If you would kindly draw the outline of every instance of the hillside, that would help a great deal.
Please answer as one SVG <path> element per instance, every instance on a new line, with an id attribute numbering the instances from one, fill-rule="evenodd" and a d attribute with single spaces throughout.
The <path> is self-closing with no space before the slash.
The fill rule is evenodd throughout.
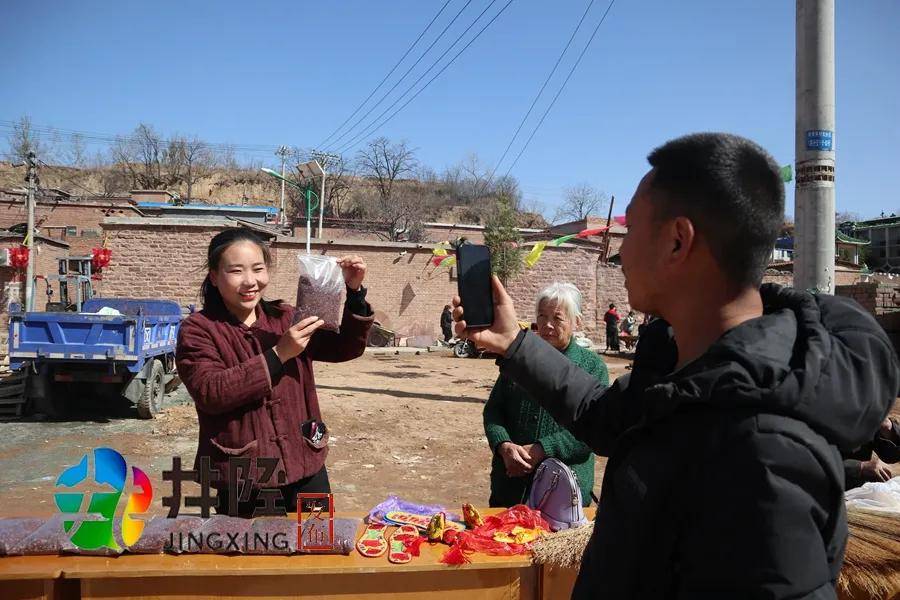
<path id="1" fill-rule="evenodd" d="M 496 198 L 491 196 L 469 199 L 454 193 L 441 181 L 424 181 L 406 179 L 395 181 L 394 197 L 410 201 L 419 217 L 426 221 L 459 222 L 482 224 L 495 206 Z M 198 177 L 192 185 L 191 202 L 209 204 L 244 204 L 277 206 L 280 202 L 281 182 L 257 170 L 215 168 Z M 131 181 L 119 167 L 78 168 L 67 166 L 42 166 L 39 172 L 40 188 L 55 188 L 76 196 L 127 196 L 132 188 Z M 377 218 L 378 191 L 375 182 L 366 178 L 345 174 L 326 180 L 327 190 L 326 214 L 330 216 Z M 7 161 L 0 161 L 0 189 L 24 189 L 25 166 L 15 166 Z M 519 211 L 520 227 L 545 227 L 548 222 L 537 212 Z M 303 211 L 300 191 L 286 185 L 286 198 L 290 212 Z M 183 198 L 187 198 L 187 185 L 183 181 L 167 188 Z"/>

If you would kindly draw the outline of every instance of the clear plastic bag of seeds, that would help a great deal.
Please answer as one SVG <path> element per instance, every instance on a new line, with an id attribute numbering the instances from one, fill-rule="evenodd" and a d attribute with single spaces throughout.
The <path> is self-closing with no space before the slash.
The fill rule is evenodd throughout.
<path id="1" fill-rule="evenodd" d="M 253 536 L 252 544 L 249 549 L 248 554 L 289 555 L 295 553 L 297 549 L 297 536 L 298 524 L 296 519 L 284 517 L 259 517 L 253 519 L 251 532 Z"/>
<path id="2" fill-rule="evenodd" d="M 294 324 L 310 316 L 316 316 L 324 321 L 322 330 L 339 331 L 345 285 L 342 269 L 335 258 L 321 255 L 298 254 L 299 273 Z"/>
<path id="3" fill-rule="evenodd" d="M 191 552 L 196 552 L 199 545 L 200 532 L 207 519 L 196 516 L 180 516 L 176 518 L 159 517 L 159 527 L 156 526 L 158 518 L 153 518 L 137 543 L 128 549 L 135 553 L 154 553 L 157 547 L 149 548 L 147 546 L 155 546 L 159 538 L 163 538 L 163 552 L 170 554 L 179 554 Z M 141 543 L 147 541 L 146 545 Z"/>
<path id="4" fill-rule="evenodd" d="M 151 554 L 170 553 L 179 554 L 187 548 L 190 535 L 197 535 L 205 522 L 203 518 L 192 516 L 180 516 L 176 518 L 169 518 L 165 516 L 154 516 L 146 525 L 139 539 L 128 548 L 128 552 L 138 554 Z"/>
<path id="5" fill-rule="evenodd" d="M 16 546 L 42 525 L 45 520 L 40 518 L 6 518 L 0 520 L 0 556 L 8 555 L 10 549 Z"/>
<path id="6" fill-rule="evenodd" d="M 224 515 L 216 515 L 208 519 L 200 531 L 202 539 L 201 546 L 194 551 L 201 553 L 214 554 L 243 554 L 252 540 L 252 520 Z"/>
<path id="7" fill-rule="evenodd" d="M 7 548 L 7 555 L 52 555 L 59 554 L 62 548 L 62 541 L 66 535 L 63 525 L 63 517 L 60 513 L 44 521 L 40 526 L 24 538 Z"/>

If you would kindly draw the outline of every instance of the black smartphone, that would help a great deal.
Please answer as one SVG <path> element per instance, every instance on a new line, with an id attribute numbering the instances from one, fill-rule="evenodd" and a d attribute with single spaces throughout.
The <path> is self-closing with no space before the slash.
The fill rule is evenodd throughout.
<path id="1" fill-rule="evenodd" d="M 464 311 L 464 319 L 468 327 L 486 327 L 492 325 L 494 317 L 491 277 L 491 256 L 488 247 L 482 245 L 462 244 L 456 250 L 458 273 L 458 291 Z"/>

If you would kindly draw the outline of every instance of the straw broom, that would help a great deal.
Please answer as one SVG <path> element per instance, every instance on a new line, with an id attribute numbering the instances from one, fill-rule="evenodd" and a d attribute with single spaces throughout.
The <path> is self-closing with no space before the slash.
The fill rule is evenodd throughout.
<path id="1" fill-rule="evenodd" d="M 843 567 L 838 582 L 838 589 L 843 598 L 891 599 L 900 593 L 900 515 L 850 508 L 848 512 L 849 535 Z M 533 548 L 533 561 L 537 564 L 546 564 L 553 567 L 566 568 L 578 568 L 585 548 L 593 532 L 593 523 L 584 526 L 547 535 L 535 542 Z"/>
<path id="2" fill-rule="evenodd" d="M 843 567 L 838 582 L 838 589 L 846 598 L 891 598 L 900 593 L 900 514 L 850 508 L 848 514 L 849 534 Z"/>

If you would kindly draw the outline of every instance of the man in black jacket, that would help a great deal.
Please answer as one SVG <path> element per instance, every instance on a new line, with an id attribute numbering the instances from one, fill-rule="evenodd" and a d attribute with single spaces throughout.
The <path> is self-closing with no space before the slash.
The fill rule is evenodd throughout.
<path id="1" fill-rule="evenodd" d="M 841 452 L 851 450 L 872 439 L 894 400 L 900 379 L 900 366 L 888 338 L 872 317 L 850 300 L 760 283 L 783 219 L 784 191 L 777 165 L 764 150 L 749 140 L 726 134 L 698 134 L 672 140 L 649 155 L 651 169 L 642 180 L 627 210 L 628 232 L 620 251 L 631 307 L 662 317 L 649 326 L 639 342 L 632 371 L 605 389 L 530 332 L 518 332 L 515 309 L 498 280 L 494 279 L 495 321 L 489 329 L 467 331 L 459 299 L 455 299 L 456 332 L 501 355 L 500 371 L 542 403 L 557 421 L 601 455 L 609 456 L 594 528 L 573 593 L 575 598 L 833 598 L 847 536 Z"/>

